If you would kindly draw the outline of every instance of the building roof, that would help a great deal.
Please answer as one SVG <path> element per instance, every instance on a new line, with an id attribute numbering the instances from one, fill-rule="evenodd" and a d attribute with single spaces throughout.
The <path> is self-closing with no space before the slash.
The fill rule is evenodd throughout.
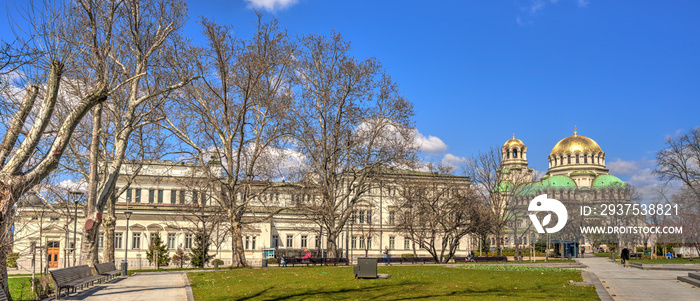
<path id="1" fill-rule="evenodd" d="M 621 180 L 615 176 L 607 174 L 605 175 L 601 175 L 597 176 L 593 182 L 592 187 L 596 188 L 609 187 L 624 187 L 625 183 Z"/>
<path id="2" fill-rule="evenodd" d="M 602 152 L 602 150 L 598 144 L 592 139 L 584 136 L 580 136 L 575 133 L 573 136 L 568 137 L 561 140 L 556 144 L 552 150 L 550 155 L 570 153 L 581 152 L 581 153 L 588 152 Z"/>

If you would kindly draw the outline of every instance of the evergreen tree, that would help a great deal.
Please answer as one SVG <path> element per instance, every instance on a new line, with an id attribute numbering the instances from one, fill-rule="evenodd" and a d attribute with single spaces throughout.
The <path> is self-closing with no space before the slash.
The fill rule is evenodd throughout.
<path id="1" fill-rule="evenodd" d="M 167 247 L 161 239 L 160 235 L 157 233 L 155 233 L 147 252 L 147 260 L 152 264 L 155 260 L 157 254 L 158 260 L 158 266 L 167 266 L 170 261 L 169 252 Z"/>
<path id="2" fill-rule="evenodd" d="M 192 266 L 203 268 L 214 256 L 208 254 L 210 243 L 210 237 L 201 231 L 196 233 L 194 243 L 193 241 L 194 246 L 190 250 L 190 256 Z"/>

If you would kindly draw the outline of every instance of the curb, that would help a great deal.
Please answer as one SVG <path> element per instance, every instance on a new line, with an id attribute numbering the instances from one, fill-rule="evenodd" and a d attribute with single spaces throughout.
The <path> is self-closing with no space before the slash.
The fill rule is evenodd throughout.
<path id="1" fill-rule="evenodd" d="M 194 301 L 194 299 L 191 287 L 189 280 L 188 276 L 187 278 L 187 273 L 182 273 L 183 279 L 185 283 L 186 288 L 187 300 L 190 301 Z"/>
<path id="2" fill-rule="evenodd" d="M 598 277 L 592 272 L 587 272 L 591 279 L 598 295 L 601 301 L 612 301 L 614 300 L 607 290 L 605 288 Z"/>

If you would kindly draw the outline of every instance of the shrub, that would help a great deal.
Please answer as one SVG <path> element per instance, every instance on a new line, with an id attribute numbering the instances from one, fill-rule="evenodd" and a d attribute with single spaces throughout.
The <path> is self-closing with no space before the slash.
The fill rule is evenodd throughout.
<path id="1" fill-rule="evenodd" d="M 267 261 L 268 264 L 277 264 L 278 262 L 277 258 L 268 258 Z"/>
<path id="2" fill-rule="evenodd" d="M 11 252 L 7 254 L 7 267 L 12 268 L 16 268 L 17 266 L 17 260 L 19 257 L 19 253 L 13 252 Z"/>
<path id="3" fill-rule="evenodd" d="M 216 259 L 212 260 L 211 264 L 213 265 L 218 264 L 220 266 L 224 265 L 224 264 L 223 260 L 219 259 Z"/>

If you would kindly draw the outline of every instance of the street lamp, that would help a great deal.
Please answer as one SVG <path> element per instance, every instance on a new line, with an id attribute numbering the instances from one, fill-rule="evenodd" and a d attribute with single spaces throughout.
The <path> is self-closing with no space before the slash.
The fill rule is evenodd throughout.
<path id="1" fill-rule="evenodd" d="M 72 198 L 75 205 L 74 220 L 73 242 L 72 251 L 71 249 L 73 256 L 73 266 L 77 265 L 76 264 L 76 249 L 77 245 L 76 241 L 77 235 L 77 219 L 78 203 L 80 202 L 82 195 L 83 197 L 83 192 L 77 191 L 71 191 L 69 192 L 72 196 Z"/>
<path id="2" fill-rule="evenodd" d="M 131 216 L 133 212 L 126 210 L 128 211 L 124 211 L 124 212 L 126 219 L 126 236 L 124 239 L 124 244 L 125 256 L 123 261 L 122 262 L 122 275 L 126 277 L 128 265 L 128 241 L 129 221 Z"/>

